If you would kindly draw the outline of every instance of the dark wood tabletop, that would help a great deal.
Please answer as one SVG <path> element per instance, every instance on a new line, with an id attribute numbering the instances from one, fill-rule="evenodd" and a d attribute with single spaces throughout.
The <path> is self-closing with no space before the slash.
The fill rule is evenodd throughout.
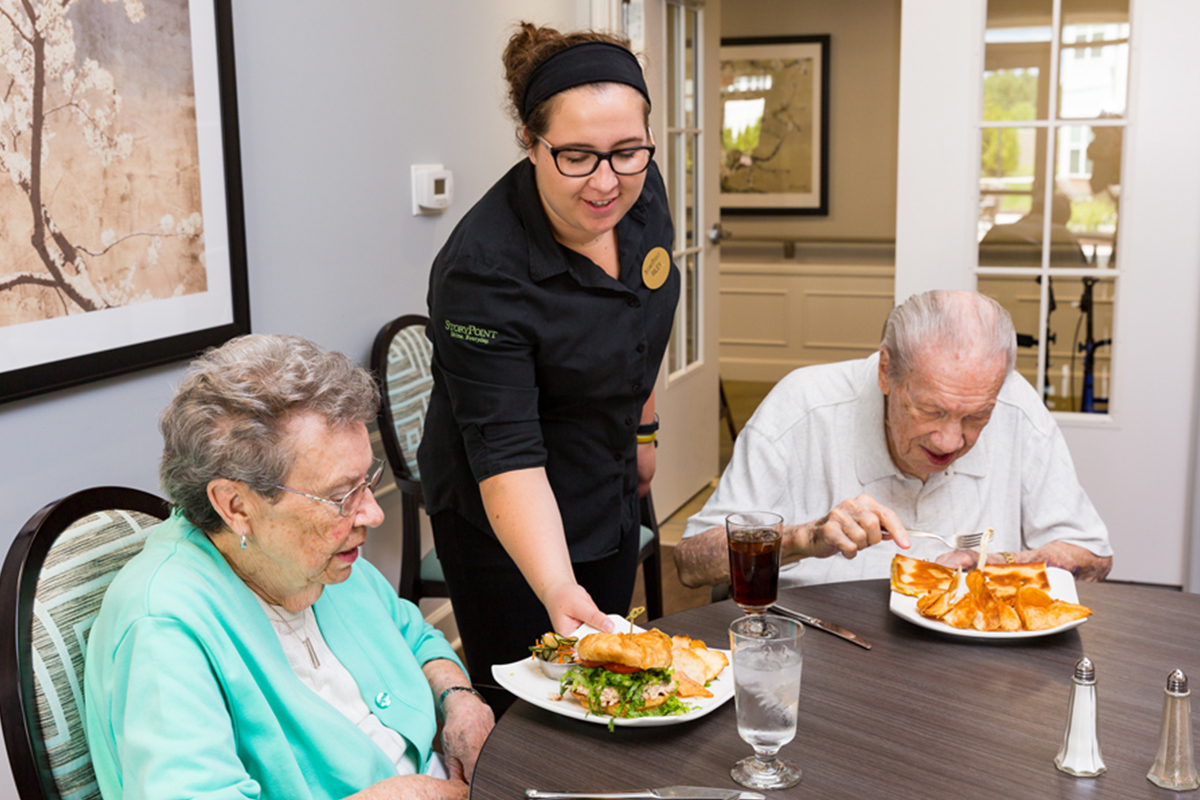
<path id="1" fill-rule="evenodd" d="M 805 777 L 798 786 L 769 795 L 782 798 L 872 798 L 1038 800 L 1053 798 L 1139 798 L 1200 797 L 1200 791 L 1177 793 L 1158 788 L 1145 778 L 1156 754 L 1166 678 L 1177 667 L 1200 683 L 1200 596 L 1165 589 L 1115 584 L 1078 584 L 1079 601 L 1095 609 L 1093 617 L 1077 629 L 1041 638 L 992 643 L 955 637 L 917 627 L 888 612 L 889 582 L 880 580 L 784 590 L 779 602 L 848 628 L 874 644 L 870 652 L 816 629 L 807 628 L 797 735 L 780 753 L 801 765 Z M 737 788 L 729 776 L 729 767 L 752 751 L 738 736 L 733 700 L 706 717 L 675 726 L 615 729 L 570 719 L 519 701 L 499 720 L 476 765 L 471 800 L 517 800 L 527 788 L 567 791 L 611 791 L 682 784 Z M 1096 778 L 1074 778 L 1057 770 L 1053 762 L 1062 741 L 1074 663 L 1085 654 L 1095 663 L 1098 690 L 1099 738 L 1107 772 Z M 741 613 L 729 600 L 666 617 L 655 624 L 669 634 L 686 634 L 720 648 L 728 648 L 727 625 Z"/>

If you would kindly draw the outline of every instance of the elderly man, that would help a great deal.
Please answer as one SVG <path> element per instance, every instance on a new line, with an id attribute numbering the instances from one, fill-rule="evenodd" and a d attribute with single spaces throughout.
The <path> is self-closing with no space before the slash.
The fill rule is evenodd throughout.
<path id="1" fill-rule="evenodd" d="M 897 547 L 910 548 L 907 527 L 950 535 L 995 529 L 988 562 L 1044 562 L 1070 570 L 1084 580 L 1103 580 L 1112 566 L 1107 530 L 1078 481 L 1062 434 L 1032 387 L 1014 371 L 1015 335 L 1009 314 L 991 299 L 971 292 L 930 292 L 913 297 L 891 312 L 879 352 L 866 359 L 804 368 L 792 372 L 770 392 L 738 438 L 731 462 L 703 510 L 691 518 L 674 558 L 682 582 L 690 587 L 729 581 L 724 516 L 737 511 L 771 510 L 784 516 L 783 559 L 781 586 L 887 577 Z M 909 555 L 950 565 L 974 566 L 975 551 L 949 551 L 936 540 L 913 539 Z"/>

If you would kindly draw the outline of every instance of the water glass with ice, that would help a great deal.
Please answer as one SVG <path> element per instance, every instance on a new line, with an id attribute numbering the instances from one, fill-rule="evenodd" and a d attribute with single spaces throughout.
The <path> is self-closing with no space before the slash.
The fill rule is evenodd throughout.
<path id="1" fill-rule="evenodd" d="M 759 789 L 785 788 L 800 782 L 803 771 L 793 762 L 778 758 L 778 750 L 795 738 L 802 667 L 802 644 L 804 629 L 797 621 L 769 614 L 742 617 L 730 625 L 730 637 L 735 693 L 736 713 L 739 736 L 754 748 L 755 754 L 738 762 L 731 771 L 732 778 L 743 786 Z"/>

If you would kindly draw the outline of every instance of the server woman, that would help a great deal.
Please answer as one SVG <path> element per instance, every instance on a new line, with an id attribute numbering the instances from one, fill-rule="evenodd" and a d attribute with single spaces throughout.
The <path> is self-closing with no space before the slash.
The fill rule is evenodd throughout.
<path id="1" fill-rule="evenodd" d="M 669 336 L 681 279 L 670 258 L 673 231 L 648 120 L 650 100 L 640 65 L 622 40 L 599 33 L 572 33 L 521 23 L 502 56 L 519 140 L 527 155 L 465 215 L 434 262 L 429 290 L 434 386 L 419 458 L 425 499 L 472 678 L 491 683 L 490 666 L 528 656 L 528 645 L 549 628 L 567 633 L 583 622 L 607 628 L 603 612 L 625 613 L 632 593 L 639 549 L 638 497 L 654 473 L 654 383 Z"/>

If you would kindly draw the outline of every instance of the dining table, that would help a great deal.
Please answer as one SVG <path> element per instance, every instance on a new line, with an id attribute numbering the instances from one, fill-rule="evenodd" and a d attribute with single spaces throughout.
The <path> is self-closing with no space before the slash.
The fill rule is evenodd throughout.
<path id="1" fill-rule="evenodd" d="M 868 650 L 807 625 L 803 643 L 802 683 L 796 737 L 779 752 L 802 767 L 803 781 L 791 788 L 766 792 L 769 798 L 912 798 L 916 800 L 1017 800 L 1200 797 L 1200 791 L 1172 792 L 1146 779 L 1158 746 L 1167 678 L 1176 668 L 1200 682 L 1200 596 L 1160 587 L 1113 583 L 1077 583 L 1079 600 L 1095 612 L 1082 626 L 1047 636 L 1004 640 L 968 638 L 921 627 L 889 612 L 889 580 L 869 580 L 780 590 L 778 603 L 847 628 L 872 644 Z M 604 792 L 682 785 L 741 789 L 730 777 L 730 767 L 753 751 L 738 735 L 733 699 L 705 716 L 662 727 L 615 727 L 569 718 L 519 700 L 501 717 L 476 762 L 470 800 L 515 800 L 529 790 Z M 1056 769 L 1055 758 L 1063 741 L 1075 664 L 1086 655 L 1095 668 L 1099 743 L 1106 771 L 1097 777 L 1077 778 Z M 699 638 L 711 647 L 728 648 L 728 625 L 743 612 L 729 600 L 673 614 L 649 623 L 665 632 Z"/>

